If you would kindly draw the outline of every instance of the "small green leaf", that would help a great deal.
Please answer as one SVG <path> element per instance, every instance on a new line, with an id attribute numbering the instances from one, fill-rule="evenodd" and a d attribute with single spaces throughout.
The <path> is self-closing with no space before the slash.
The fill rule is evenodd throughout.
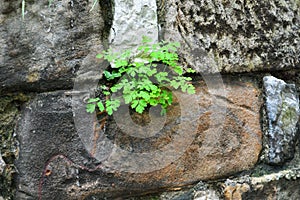
<path id="1" fill-rule="evenodd" d="M 188 68 L 187 71 L 189 73 L 195 73 L 196 71 L 190 68 Z"/>
<path id="2" fill-rule="evenodd" d="M 175 65 L 174 70 L 178 75 L 182 75 L 183 73 L 183 71 L 181 67 L 180 66 L 176 66 Z"/>
<path id="3" fill-rule="evenodd" d="M 150 95 L 146 92 L 145 91 L 141 91 L 139 94 L 139 96 L 146 100 L 147 102 L 150 98 Z"/>
<path id="4" fill-rule="evenodd" d="M 109 89 L 113 92 L 117 92 L 121 87 L 122 89 L 122 85 L 117 84 L 115 85 Z"/>
<path id="5" fill-rule="evenodd" d="M 100 100 L 97 104 L 98 107 L 101 112 L 105 110 L 105 109 L 103 104 Z"/>
<path id="6" fill-rule="evenodd" d="M 181 88 L 182 92 L 186 92 L 188 88 L 188 85 L 184 84 L 186 85 L 181 85 Z"/>
<path id="7" fill-rule="evenodd" d="M 112 94 L 111 93 L 107 91 L 103 91 L 103 94 L 108 96 L 108 95 Z"/>
<path id="8" fill-rule="evenodd" d="M 112 73 L 108 71 L 105 70 L 104 73 L 105 76 L 108 80 L 112 80 L 118 77 L 121 77 L 121 73 L 113 71 Z"/>
<path id="9" fill-rule="evenodd" d="M 102 54 L 98 54 L 97 53 L 96 58 L 100 59 L 104 57 L 104 55 Z"/>
<path id="10" fill-rule="evenodd" d="M 136 108 L 136 110 L 135 108 L 136 112 L 141 113 L 139 114 L 143 113 L 143 112 L 145 108 L 144 106 L 143 108 L 143 106 L 139 104 Z"/>
<path id="11" fill-rule="evenodd" d="M 119 60 L 115 62 L 115 68 L 119 68 L 123 66 L 127 66 L 128 64 L 129 63 L 125 60 Z"/>
<path id="12" fill-rule="evenodd" d="M 150 99 L 149 102 L 151 106 L 156 106 L 158 103 L 157 99 Z"/>
<path id="13" fill-rule="evenodd" d="M 147 101 L 146 101 L 142 99 L 142 100 L 139 101 L 139 105 L 143 106 L 144 107 L 148 106 L 147 105 Z"/>
<path id="14" fill-rule="evenodd" d="M 112 74 L 108 71 L 105 70 L 104 73 L 105 77 L 109 80 L 112 76 Z"/>
<path id="15" fill-rule="evenodd" d="M 158 87 L 156 85 L 152 84 L 149 85 L 149 86 L 152 91 L 154 91 L 158 90 Z"/>
<path id="16" fill-rule="evenodd" d="M 168 73 L 166 72 L 160 72 L 154 76 L 156 77 L 156 78 L 158 82 L 168 81 L 169 79 L 167 77 Z"/>
<path id="17" fill-rule="evenodd" d="M 190 84 L 187 90 L 187 93 L 190 94 L 195 94 L 196 90 L 195 92 L 195 87 L 194 86 Z"/>
<path id="18" fill-rule="evenodd" d="M 89 98 L 88 101 L 88 103 L 92 103 L 97 102 L 101 99 L 98 98 Z"/>
<path id="19" fill-rule="evenodd" d="M 93 113 L 95 111 L 96 105 L 94 104 L 87 104 L 86 107 L 86 111 L 89 113 Z"/>
<path id="20" fill-rule="evenodd" d="M 133 69 L 130 73 L 129 71 L 129 75 L 132 77 L 133 77 L 137 74 L 136 73 Z"/>
<path id="21" fill-rule="evenodd" d="M 125 100 L 125 104 L 129 104 L 132 100 L 132 98 L 131 94 L 123 94 L 123 99 Z"/>
<path id="22" fill-rule="evenodd" d="M 139 101 L 137 100 L 133 100 L 131 106 L 131 108 L 134 108 L 132 109 L 136 108 L 137 104 L 138 106 Z"/>
<path id="23" fill-rule="evenodd" d="M 108 115 L 112 115 L 113 113 L 112 107 L 107 107 L 107 109 L 106 110 Z"/>
<path id="24" fill-rule="evenodd" d="M 180 85 L 180 83 L 175 80 L 173 80 L 170 82 L 172 87 L 176 89 L 178 89 Z"/>
<path id="25" fill-rule="evenodd" d="M 115 100 L 111 100 L 111 103 L 112 109 L 116 111 L 117 109 L 120 105 L 120 100 L 116 99 Z"/>
<path id="26" fill-rule="evenodd" d="M 167 101 L 168 105 L 171 105 L 173 101 L 173 96 L 172 92 L 168 92 L 167 95 L 168 97 Z"/>
<path id="27" fill-rule="evenodd" d="M 113 71 L 112 73 L 112 77 L 113 79 L 119 77 L 121 77 L 121 73 L 120 73 Z"/>

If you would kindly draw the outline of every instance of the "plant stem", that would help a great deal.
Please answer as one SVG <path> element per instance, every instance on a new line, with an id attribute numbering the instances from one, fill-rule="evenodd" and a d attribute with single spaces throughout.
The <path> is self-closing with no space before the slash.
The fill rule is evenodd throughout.
<path id="1" fill-rule="evenodd" d="M 22 20 L 24 20 L 25 12 L 25 0 L 22 0 Z"/>

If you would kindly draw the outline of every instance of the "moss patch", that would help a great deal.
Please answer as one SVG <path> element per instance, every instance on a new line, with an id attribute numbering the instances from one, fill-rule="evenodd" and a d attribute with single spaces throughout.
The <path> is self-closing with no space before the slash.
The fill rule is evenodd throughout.
<path id="1" fill-rule="evenodd" d="M 14 133 L 14 129 L 16 124 L 16 120 L 19 113 L 19 109 L 21 104 L 28 101 L 29 97 L 23 94 L 9 94 L 11 95 L 0 96 L 0 141 L 1 143 L 0 148 L 0 152 L 4 161 L 6 165 L 2 175 L 0 177 L 0 194 L 6 199 L 12 199 L 14 191 L 13 177 L 16 171 L 14 165 L 14 161 L 18 155 L 18 151 L 17 142 Z"/>

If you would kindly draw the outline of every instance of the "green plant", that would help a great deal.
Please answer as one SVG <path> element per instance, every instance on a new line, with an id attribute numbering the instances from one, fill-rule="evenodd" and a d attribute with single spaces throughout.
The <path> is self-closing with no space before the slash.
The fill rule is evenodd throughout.
<path id="1" fill-rule="evenodd" d="M 25 11 L 25 0 L 22 0 L 22 18 L 24 21 Z"/>
<path id="2" fill-rule="evenodd" d="M 90 12 L 93 10 L 96 5 L 96 4 L 98 1 L 99 0 L 94 0 L 93 4 L 90 10 Z"/>
<path id="3" fill-rule="evenodd" d="M 178 63 L 178 56 L 176 52 L 177 48 L 181 45 L 177 42 L 162 42 L 154 44 L 150 44 L 151 40 L 143 36 L 142 45 L 137 48 L 137 53 L 131 50 L 127 50 L 121 53 L 113 53 L 111 49 L 102 52 L 102 54 L 98 54 L 96 58 L 103 58 L 111 63 L 111 70 L 104 71 L 104 75 L 108 82 L 109 81 L 114 82 L 111 87 L 101 86 L 103 94 L 110 97 L 104 101 L 98 97 L 89 99 L 86 109 L 87 112 L 92 113 L 98 107 L 100 111 L 105 111 L 111 116 L 118 108 L 122 101 L 127 104 L 138 113 L 142 113 L 148 105 L 153 106 L 161 105 L 162 109 L 162 114 L 166 114 L 166 108 L 173 103 L 173 98 L 171 89 L 181 89 L 182 92 L 186 92 L 190 94 L 195 94 L 195 87 L 190 82 L 192 78 L 183 76 L 183 69 Z M 191 73 L 196 72 L 189 68 L 187 72 Z"/>

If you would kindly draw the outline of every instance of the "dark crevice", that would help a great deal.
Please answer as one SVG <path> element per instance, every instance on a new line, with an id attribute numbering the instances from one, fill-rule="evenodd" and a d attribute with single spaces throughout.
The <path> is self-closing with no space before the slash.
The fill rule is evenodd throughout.
<path id="1" fill-rule="evenodd" d="M 104 21 L 104 26 L 103 31 L 101 37 L 102 41 L 104 42 L 104 46 L 108 47 L 108 40 L 110 33 L 111 28 L 113 23 L 114 15 L 114 8 L 115 8 L 114 4 L 114 0 L 100 0 L 99 3 L 102 17 Z"/>

